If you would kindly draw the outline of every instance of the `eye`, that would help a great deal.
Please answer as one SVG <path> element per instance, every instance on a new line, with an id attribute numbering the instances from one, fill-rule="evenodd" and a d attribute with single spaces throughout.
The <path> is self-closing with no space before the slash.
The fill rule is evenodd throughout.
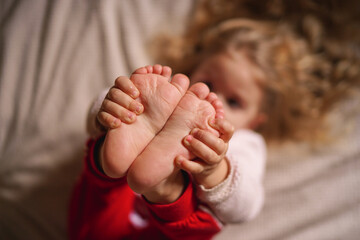
<path id="1" fill-rule="evenodd" d="M 229 105 L 229 107 L 234 109 L 237 108 L 243 108 L 243 103 L 237 99 L 233 98 L 229 98 L 226 100 L 228 105 Z"/>
<path id="2" fill-rule="evenodd" d="M 211 92 L 212 90 L 213 92 L 213 86 L 211 82 L 206 81 L 202 82 L 207 85 Z"/>

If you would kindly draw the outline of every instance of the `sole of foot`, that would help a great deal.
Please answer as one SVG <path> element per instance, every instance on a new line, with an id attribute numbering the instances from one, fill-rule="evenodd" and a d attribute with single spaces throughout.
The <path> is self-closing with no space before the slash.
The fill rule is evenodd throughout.
<path id="1" fill-rule="evenodd" d="M 125 176 L 130 166 L 136 158 L 163 127 L 183 96 L 186 92 L 189 86 L 189 80 L 185 75 L 177 74 L 171 78 L 171 68 L 158 65 L 141 67 L 133 73 L 130 78 L 138 89 L 140 93 L 140 97 L 136 99 L 144 105 L 144 112 L 138 116 L 135 122 L 131 124 L 123 124 L 118 128 L 109 130 L 106 135 L 101 153 L 102 155 L 102 166 L 106 175 L 115 178 L 119 178 Z"/>
<path id="2" fill-rule="evenodd" d="M 183 139 L 192 129 L 197 128 L 208 130 L 219 137 L 219 133 L 209 126 L 209 120 L 216 117 L 216 113 L 223 114 L 222 104 L 214 104 L 219 102 L 217 97 L 214 93 L 210 93 L 208 87 L 202 83 L 196 83 L 187 91 L 172 114 L 162 130 L 158 134 L 135 160 L 131 166 L 128 173 L 127 178 L 129 186 L 136 192 L 142 194 L 153 189 L 163 182 L 176 171 L 180 171 L 174 164 L 174 160 L 177 155 L 182 155 L 190 159 L 194 157 L 182 144 Z"/>

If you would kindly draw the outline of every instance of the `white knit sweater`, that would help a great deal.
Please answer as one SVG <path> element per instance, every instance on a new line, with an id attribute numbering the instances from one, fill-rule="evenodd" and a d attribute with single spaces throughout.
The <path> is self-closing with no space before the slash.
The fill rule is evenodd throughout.
<path id="1" fill-rule="evenodd" d="M 263 186 L 262 181 L 264 173 L 266 158 L 266 150 L 265 143 L 261 135 L 249 130 L 237 130 L 230 141 L 227 155 L 230 165 L 230 174 L 223 182 L 211 189 L 206 189 L 201 185 L 197 187 L 197 191 L 198 198 L 210 208 L 222 223 L 233 223 L 247 221 L 255 217 L 259 212 L 263 204 L 264 199 Z"/>

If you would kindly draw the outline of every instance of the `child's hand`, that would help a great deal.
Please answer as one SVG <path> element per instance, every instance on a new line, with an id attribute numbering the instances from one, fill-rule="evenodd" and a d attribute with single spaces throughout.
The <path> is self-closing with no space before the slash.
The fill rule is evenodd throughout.
<path id="1" fill-rule="evenodd" d="M 110 89 L 103 102 L 100 110 L 97 115 L 97 119 L 100 125 L 106 128 L 116 128 L 120 126 L 121 122 L 128 123 L 133 123 L 136 119 L 136 115 L 141 114 L 144 109 L 143 105 L 139 102 L 135 100 L 140 94 L 138 90 L 129 78 L 121 76 L 116 79 L 113 87 Z"/>
<path id="2" fill-rule="evenodd" d="M 232 136 L 235 128 L 226 120 L 221 118 L 217 118 L 211 122 L 210 120 L 210 125 L 220 133 L 220 138 L 207 131 L 199 129 L 193 129 L 190 134 L 184 138 L 184 146 L 197 157 L 193 160 L 186 159 L 182 156 L 176 156 L 175 162 L 178 167 L 192 174 L 196 182 L 206 188 L 211 188 L 222 182 L 228 176 L 229 167 L 225 157 L 228 147 L 228 143 Z"/>

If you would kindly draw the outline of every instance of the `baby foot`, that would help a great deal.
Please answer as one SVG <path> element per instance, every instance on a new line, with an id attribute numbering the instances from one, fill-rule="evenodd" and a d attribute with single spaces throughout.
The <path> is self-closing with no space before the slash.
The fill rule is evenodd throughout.
<path id="1" fill-rule="evenodd" d="M 171 80 L 171 68 L 158 65 L 152 66 L 148 66 L 137 69 L 130 77 L 134 84 L 140 92 L 140 96 L 138 100 L 144 105 L 144 111 L 141 115 L 137 116 L 137 120 L 131 124 L 124 124 L 119 128 L 109 130 L 106 136 L 102 150 L 102 160 L 101 164 L 104 171 L 108 176 L 116 178 L 126 175 L 127 170 L 134 160 L 143 150 L 148 144 L 163 127 L 189 86 L 189 80 L 185 75 L 177 74 Z"/>
<path id="2" fill-rule="evenodd" d="M 138 193 L 143 194 L 151 190 L 179 170 L 174 164 L 174 160 L 177 155 L 181 155 L 190 159 L 194 157 L 182 144 L 182 140 L 192 129 L 197 128 L 207 130 L 219 136 L 217 131 L 210 127 L 208 123 L 209 119 L 213 118 L 217 115 L 223 116 L 223 109 L 215 93 L 209 93 L 208 87 L 202 83 L 197 83 L 188 90 L 177 106 L 162 130 L 158 134 L 135 160 L 129 169 L 127 177 L 128 183 L 133 190 Z"/>

